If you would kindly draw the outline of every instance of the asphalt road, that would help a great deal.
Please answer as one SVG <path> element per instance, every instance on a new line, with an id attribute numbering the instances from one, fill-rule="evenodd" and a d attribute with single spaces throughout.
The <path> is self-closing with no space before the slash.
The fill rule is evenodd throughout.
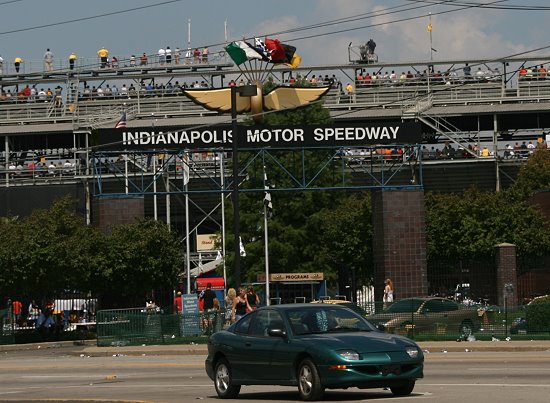
<path id="1" fill-rule="evenodd" d="M 103 401 L 150 402 L 167 403 L 218 400 L 213 385 L 204 372 L 204 355 L 126 355 L 120 354 L 95 356 L 70 354 L 60 349 L 44 349 L 38 350 L 3 352 L 0 358 L 0 401 L 34 402 L 41 401 Z M 425 378 L 419 381 L 412 395 L 407 397 L 393 398 L 391 392 L 381 389 L 365 390 L 327 391 L 325 401 L 367 401 L 454 402 L 469 403 L 484 402 L 548 402 L 550 394 L 550 351 L 484 352 L 438 352 L 426 354 Z M 259 387 L 244 386 L 238 399 L 250 402 L 280 402 L 299 401 L 296 388 L 263 386 Z"/>

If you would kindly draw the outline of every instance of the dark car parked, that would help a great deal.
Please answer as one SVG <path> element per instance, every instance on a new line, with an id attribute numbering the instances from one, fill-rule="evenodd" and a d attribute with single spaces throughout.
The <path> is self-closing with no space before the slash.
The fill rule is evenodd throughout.
<path id="1" fill-rule="evenodd" d="M 278 385 L 297 386 L 302 400 L 316 400 L 321 398 L 326 388 L 390 388 L 394 395 L 409 395 L 414 388 L 416 380 L 423 377 L 423 352 L 413 341 L 401 336 L 384 333 L 378 330 L 362 317 L 349 309 L 335 304 L 289 304 L 263 307 L 248 314 L 226 330 L 217 332 L 210 336 L 208 344 L 208 354 L 205 364 L 207 374 L 213 381 L 219 398 L 234 398 L 238 396 L 242 385 Z"/>

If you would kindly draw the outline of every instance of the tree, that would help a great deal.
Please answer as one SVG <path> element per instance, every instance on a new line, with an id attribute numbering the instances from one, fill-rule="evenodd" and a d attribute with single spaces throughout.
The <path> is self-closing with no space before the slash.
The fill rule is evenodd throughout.
<path id="1" fill-rule="evenodd" d="M 539 254 L 550 251 L 550 235 L 544 224 L 544 218 L 538 210 L 517 197 L 515 191 L 491 192 L 482 192 L 476 189 L 471 189 L 460 195 L 447 195 L 431 193 L 426 195 L 426 217 L 427 227 L 428 259 L 439 258 L 482 256 L 493 256 L 495 245 L 505 242 L 516 244 L 519 254 Z"/>
<path id="2" fill-rule="evenodd" d="M 111 234 L 107 236 L 105 260 L 108 265 L 102 273 L 98 273 L 102 286 L 96 290 L 106 296 L 110 296 L 113 303 L 137 306 L 134 304 L 143 304 L 146 296 L 151 290 L 174 287 L 182 267 L 182 247 L 175 233 L 171 232 L 164 222 L 151 220 L 144 220 L 135 224 L 121 225 L 113 227 Z"/>
<path id="3" fill-rule="evenodd" d="M 534 153 L 530 155 L 526 162 L 520 169 L 514 188 L 514 190 L 519 192 L 518 197 L 528 197 L 537 191 L 550 188 L 550 150 L 545 148 L 537 148 Z"/>
<path id="4" fill-rule="evenodd" d="M 373 275 L 372 256 L 372 238 L 373 234 L 372 221 L 372 207 L 370 193 L 363 192 L 349 195 L 333 208 L 326 208 L 316 214 L 314 218 L 318 232 L 320 236 L 318 256 L 326 262 L 331 262 L 332 267 L 342 264 L 355 268 L 357 277 L 366 285 Z"/>
<path id="5" fill-rule="evenodd" d="M 43 297 L 50 296 L 65 290 L 74 289 L 86 282 L 86 273 L 85 269 L 89 255 L 86 250 L 88 244 L 87 237 L 90 232 L 83 221 L 71 212 L 74 200 L 66 197 L 55 202 L 49 210 L 35 210 L 30 216 L 17 220 L 9 219 L 3 223 L 1 233 L 3 246 L 0 252 L 0 259 L 3 268 L 1 281 L 11 294 L 26 295 L 33 295 Z"/>

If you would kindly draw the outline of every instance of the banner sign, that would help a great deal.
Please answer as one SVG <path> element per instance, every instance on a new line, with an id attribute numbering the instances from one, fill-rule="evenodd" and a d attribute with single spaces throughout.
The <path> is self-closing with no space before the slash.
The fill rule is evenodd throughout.
<path id="1" fill-rule="evenodd" d="M 401 145 L 412 144 L 417 144 L 421 142 L 421 126 L 419 122 L 400 122 L 362 125 L 358 123 L 339 123 L 333 125 L 317 126 L 248 126 L 238 125 L 237 130 L 238 145 L 239 149 L 277 147 L 284 148 L 358 146 L 368 146 L 397 144 Z M 233 135 L 231 126 L 216 126 L 200 128 L 172 128 L 168 127 L 108 129 L 98 129 L 93 137 L 93 145 L 102 150 L 162 150 L 175 149 L 179 150 L 232 148 Z"/>
<path id="2" fill-rule="evenodd" d="M 313 281 L 322 281 L 324 278 L 324 273 L 320 272 L 316 272 L 312 273 L 274 273 L 270 274 L 270 282 L 290 282 Z M 265 282 L 266 278 L 266 274 L 257 274 L 257 282 Z"/>

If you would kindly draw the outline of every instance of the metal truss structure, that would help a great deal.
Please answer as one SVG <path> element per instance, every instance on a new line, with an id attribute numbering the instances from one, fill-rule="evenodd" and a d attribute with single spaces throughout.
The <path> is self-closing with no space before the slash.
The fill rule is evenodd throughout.
<path id="1" fill-rule="evenodd" d="M 273 192 L 332 190 L 418 189 L 422 187 L 422 173 L 420 157 L 420 145 L 393 145 L 389 146 L 316 148 L 264 148 L 240 151 L 239 172 L 240 192 L 265 192 L 264 172 L 268 175 Z M 233 178 L 231 174 L 231 160 L 224 149 L 209 149 L 207 150 L 182 151 L 97 152 L 92 155 L 91 160 L 94 187 L 92 193 L 95 198 L 112 198 L 133 196 L 218 193 L 229 194 L 233 188 Z"/>

